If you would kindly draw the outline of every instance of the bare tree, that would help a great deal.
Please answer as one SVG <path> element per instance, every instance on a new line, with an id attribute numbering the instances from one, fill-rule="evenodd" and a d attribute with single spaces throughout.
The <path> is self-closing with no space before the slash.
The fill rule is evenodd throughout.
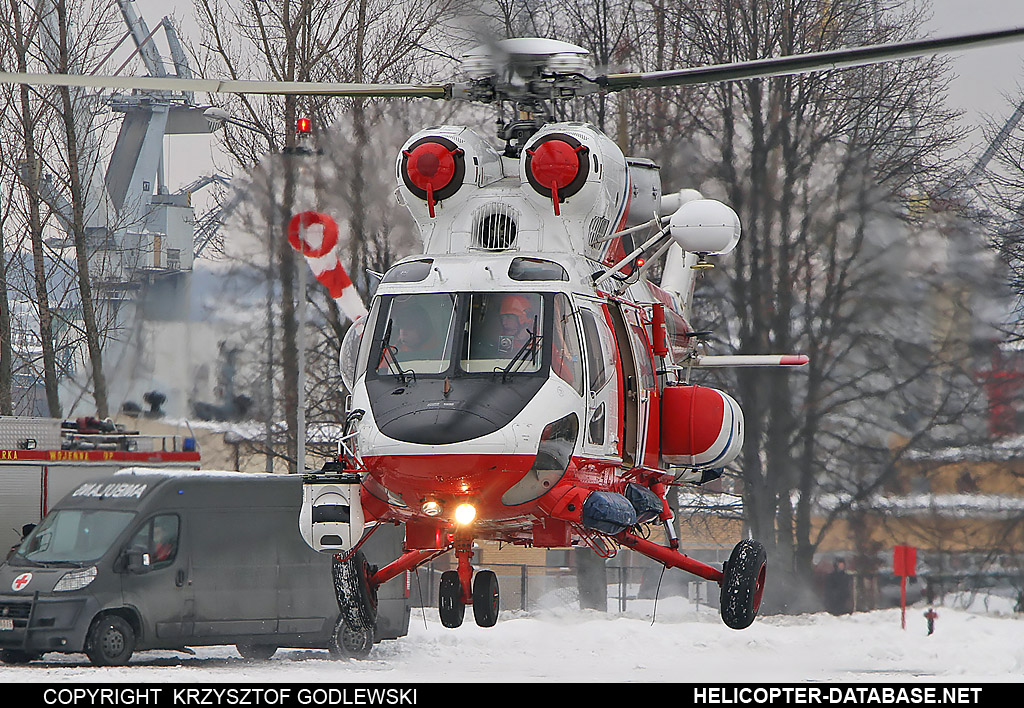
<path id="1" fill-rule="evenodd" d="M 359 0 L 355 2 L 312 2 L 308 0 L 250 0 L 242 4 L 195 0 L 202 33 L 196 53 L 207 73 L 226 74 L 233 78 L 265 78 L 279 80 L 314 80 L 391 81 L 415 73 L 411 67 L 431 54 L 427 46 L 437 36 L 455 3 L 442 0 L 411 6 L 390 0 Z M 316 198 L 307 192 L 299 193 L 300 172 L 309 168 L 309 161 L 298 154 L 294 126 L 299 112 L 315 118 L 318 126 L 328 126 L 346 109 L 352 112 L 351 128 L 358 137 L 358 150 L 348 158 L 358 164 L 373 147 L 367 127 L 367 107 L 362 101 L 332 102 L 316 97 L 255 100 L 239 97 L 226 100 L 224 106 L 240 119 L 229 123 L 222 140 L 238 166 L 254 165 L 264 150 L 281 151 L 276 222 L 272 230 L 277 236 L 265 245 L 275 250 L 268 262 L 275 263 L 274 279 L 280 289 L 273 334 L 280 337 L 280 347 L 268 346 L 266 352 L 277 352 L 273 358 L 288 431 L 288 459 L 295 456 L 297 430 L 298 378 L 296 303 L 296 267 L 307 267 L 294 255 L 284 236 L 289 221 L 295 212 L 315 207 Z M 350 168 L 345 173 L 345 191 L 354 196 L 347 216 L 357 235 L 349 242 L 357 264 L 350 270 L 361 273 L 366 259 L 363 207 L 364 193 L 360 182 L 365 170 Z M 241 122 L 249 129 L 234 129 Z"/>
<path id="2" fill-rule="evenodd" d="M 26 85 L 20 85 L 17 118 L 20 125 L 24 152 L 24 162 L 19 174 L 28 208 L 27 229 L 30 236 L 34 267 L 35 299 L 39 322 L 39 336 L 42 349 L 44 383 L 49 414 L 57 418 L 61 415 L 53 331 L 53 322 L 47 285 L 46 262 L 43 244 L 43 208 L 39 192 L 41 157 L 37 142 L 37 135 L 42 123 L 41 102 L 32 100 L 33 91 Z M 27 72 L 33 59 L 32 50 L 40 29 L 41 19 L 36 12 L 24 17 L 22 3 L 12 0 L 7 7 L 8 15 L 2 24 L 18 71 Z"/>

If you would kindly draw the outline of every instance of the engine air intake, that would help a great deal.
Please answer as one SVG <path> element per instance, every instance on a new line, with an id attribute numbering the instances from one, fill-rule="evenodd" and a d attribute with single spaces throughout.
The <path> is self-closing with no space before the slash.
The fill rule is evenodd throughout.
<path id="1" fill-rule="evenodd" d="M 487 250 L 507 250 L 515 247 L 518 233 L 518 224 L 519 214 L 517 210 L 509 205 L 499 203 L 486 206 L 477 210 L 473 217 L 472 228 L 472 241 L 475 248 Z"/>

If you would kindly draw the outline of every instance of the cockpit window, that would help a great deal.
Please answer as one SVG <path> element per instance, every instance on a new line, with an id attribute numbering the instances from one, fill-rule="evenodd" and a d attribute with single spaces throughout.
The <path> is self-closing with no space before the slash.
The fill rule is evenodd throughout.
<path id="1" fill-rule="evenodd" d="M 379 321 L 384 326 L 380 333 L 380 343 L 375 360 L 377 373 L 403 376 L 408 373 L 423 374 L 440 374 L 448 369 L 451 356 L 451 334 L 455 312 L 456 295 L 451 293 L 394 296 L 381 306 Z"/>
<path id="2" fill-rule="evenodd" d="M 382 279 L 381 283 L 414 282 L 424 281 L 429 274 L 433 263 L 433 259 L 422 259 L 398 264 L 388 270 Z"/>
<path id="3" fill-rule="evenodd" d="M 558 263 L 542 259 L 526 257 L 517 257 L 512 260 L 509 269 L 508 274 L 511 279 L 519 281 L 568 281 L 569 277 L 565 269 Z"/>
<path id="4" fill-rule="evenodd" d="M 460 363 L 462 369 L 468 373 L 501 371 L 533 373 L 541 370 L 544 339 L 543 334 L 544 312 L 542 295 L 535 293 L 470 293 L 468 303 L 468 316 L 465 323 L 464 352 Z"/>

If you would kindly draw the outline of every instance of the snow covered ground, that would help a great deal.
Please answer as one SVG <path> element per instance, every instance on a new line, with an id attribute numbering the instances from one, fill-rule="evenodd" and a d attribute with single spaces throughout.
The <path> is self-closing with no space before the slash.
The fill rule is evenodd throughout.
<path id="1" fill-rule="evenodd" d="M 470 612 L 462 628 L 448 631 L 438 623 L 436 610 L 414 610 L 408 638 L 380 643 L 364 661 L 334 661 L 325 651 L 281 650 L 268 661 L 243 661 L 232 647 L 197 648 L 195 657 L 173 652 L 140 652 L 126 668 L 93 668 L 83 656 L 51 654 L 28 666 L 0 666 L 0 685 L 10 682 L 83 683 L 224 683 L 381 684 L 455 682 L 662 682 L 709 683 L 880 682 L 975 683 L 1024 681 L 1024 617 L 996 608 L 978 612 L 940 606 L 935 635 L 927 636 L 923 606 L 908 608 L 906 630 L 901 629 L 899 609 L 837 617 L 826 614 L 762 617 L 746 630 L 734 632 L 723 625 L 714 609 L 692 606 L 682 598 L 662 598 L 652 623 L 653 604 L 632 603 L 632 612 L 622 615 L 564 608 L 535 613 L 503 613 L 495 628 L 482 629 L 474 625 Z"/>

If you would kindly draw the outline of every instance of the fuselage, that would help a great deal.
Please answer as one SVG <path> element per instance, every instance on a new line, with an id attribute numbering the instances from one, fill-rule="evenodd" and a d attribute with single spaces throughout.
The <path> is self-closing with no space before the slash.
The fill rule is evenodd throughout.
<path id="1" fill-rule="evenodd" d="M 467 127 L 425 129 L 408 140 L 397 162 L 398 195 L 418 223 L 425 252 L 403 259 L 383 275 L 371 306 L 342 347 L 356 418 L 352 447 L 364 474 L 361 496 L 368 517 L 407 523 L 412 540 L 455 524 L 455 509 L 468 503 L 475 510 L 474 535 L 544 545 L 567 545 L 590 490 L 621 494 L 630 480 L 640 479 L 646 488 L 660 479 L 671 481 L 661 450 L 661 395 L 670 378 L 664 369 L 693 348 L 685 317 L 686 277 L 678 278 L 670 290 L 649 283 L 630 254 L 635 240 L 621 231 L 651 221 L 651 227 L 634 231 L 637 244 L 660 230 L 661 189 L 656 167 L 645 161 L 630 161 L 593 125 L 549 124 L 528 141 L 520 158 L 500 154 Z M 684 253 L 675 245 L 674 258 L 680 271 Z M 619 264 L 612 277 L 597 278 Z"/>

